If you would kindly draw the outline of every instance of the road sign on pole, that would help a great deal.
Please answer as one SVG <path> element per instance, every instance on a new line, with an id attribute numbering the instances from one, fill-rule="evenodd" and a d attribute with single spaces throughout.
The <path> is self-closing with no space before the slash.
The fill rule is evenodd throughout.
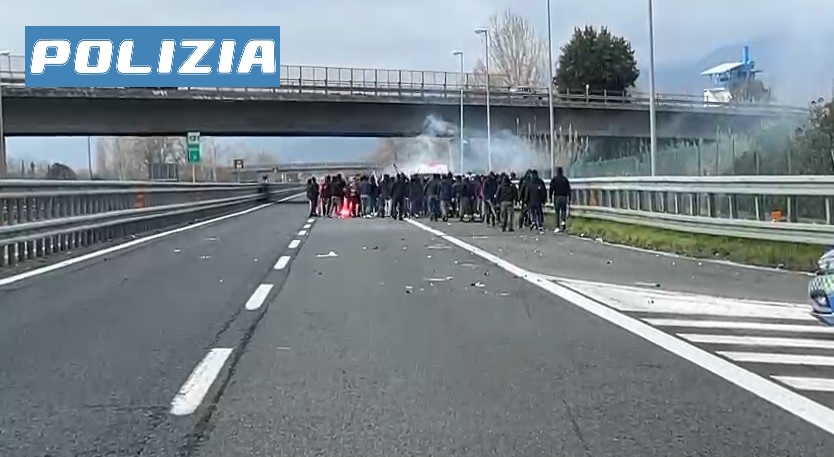
<path id="1" fill-rule="evenodd" d="M 242 159 L 234 159 L 233 162 L 235 171 L 236 170 L 242 170 L 244 167 L 244 160 Z"/>
<path id="2" fill-rule="evenodd" d="M 199 132 L 188 132 L 187 137 L 187 142 L 186 146 L 187 150 L 187 156 L 188 162 L 193 164 L 201 162 L 200 134 Z"/>

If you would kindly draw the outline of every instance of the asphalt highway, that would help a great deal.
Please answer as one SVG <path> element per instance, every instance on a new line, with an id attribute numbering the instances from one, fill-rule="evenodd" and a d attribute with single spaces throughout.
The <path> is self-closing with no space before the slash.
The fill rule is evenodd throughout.
<path id="1" fill-rule="evenodd" d="M 303 205 L 285 204 L 266 207 L 0 287 L 0 455 L 4 457 L 59 456 L 546 456 L 829 456 L 834 448 L 834 395 L 808 380 L 834 377 L 834 332 L 812 320 L 804 306 L 805 276 L 656 255 L 553 234 L 504 234 L 482 225 L 355 219 L 308 219 Z"/>

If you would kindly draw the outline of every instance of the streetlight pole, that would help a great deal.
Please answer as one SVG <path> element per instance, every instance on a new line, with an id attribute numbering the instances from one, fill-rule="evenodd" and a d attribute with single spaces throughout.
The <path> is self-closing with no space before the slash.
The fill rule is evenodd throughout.
<path id="1" fill-rule="evenodd" d="M 551 179 L 555 174 L 555 161 L 554 132 L 555 128 L 554 123 L 553 89 L 554 81 L 553 68 L 554 70 L 552 37 L 552 25 L 551 0 L 547 0 L 547 17 L 548 39 L 548 99 L 549 121 L 549 141 L 550 167 Z"/>
<path id="2" fill-rule="evenodd" d="M 656 119 L 656 100 L 655 77 L 654 39 L 653 12 L 653 0 L 648 0 L 649 39 L 650 73 L 649 83 L 650 85 L 650 105 L 649 109 L 650 123 L 650 158 L 651 176 L 656 176 L 657 146 Z"/>
<path id="3" fill-rule="evenodd" d="M 485 37 L 485 54 L 486 100 L 486 118 L 487 140 L 488 166 L 488 170 L 492 172 L 493 168 L 491 145 L 491 118 L 490 95 L 490 71 L 489 67 L 490 61 L 490 36 L 489 29 L 485 28 L 476 29 L 476 33 Z"/>
<path id="4" fill-rule="evenodd" d="M 460 101 L 459 138 L 459 153 L 460 157 L 459 160 L 460 174 L 464 174 L 464 94 L 465 79 L 464 62 L 464 55 L 463 51 L 454 51 L 452 55 L 459 56 L 460 62 Z"/>
<path id="5" fill-rule="evenodd" d="M 3 92 L 3 82 L 0 76 L 0 179 L 3 179 L 7 177 L 7 163 L 5 141 L 4 123 L 3 114 L 3 105 L 2 101 L 3 97 L 2 90 Z M 4 51 L 0 51 L 0 56 L 4 56 L 7 57 L 10 65 L 11 60 L 10 55 L 10 51 L 6 50 Z M 8 71 L 11 76 L 11 65 Z"/>

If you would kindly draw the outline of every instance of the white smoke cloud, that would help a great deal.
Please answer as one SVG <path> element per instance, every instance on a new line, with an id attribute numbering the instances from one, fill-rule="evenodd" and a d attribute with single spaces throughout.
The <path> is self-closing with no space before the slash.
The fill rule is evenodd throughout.
<path id="1" fill-rule="evenodd" d="M 460 160 L 459 137 L 460 133 L 459 126 L 430 114 L 423 123 L 422 133 L 416 137 L 400 143 L 401 149 L 397 152 L 402 161 L 396 164 L 399 171 L 409 174 L 424 171 L 432 166 L 443 165 L 456 174 L 461 174 Z M 491 144 L 492 170 L 498 172 L 523 171 L 529 168 L 540 168 L 547 165 L 548 161 L 543 153 L 537 153 L 529 142 L 507 130 L 492 133 Z M 464 128 L 464 144 L 463 173 L 473 172 L 478 173 L 488 172 L 490 151 L 486 137 L 486 131 Z M 386 173 L 395 171 L 392 166 Z"/>

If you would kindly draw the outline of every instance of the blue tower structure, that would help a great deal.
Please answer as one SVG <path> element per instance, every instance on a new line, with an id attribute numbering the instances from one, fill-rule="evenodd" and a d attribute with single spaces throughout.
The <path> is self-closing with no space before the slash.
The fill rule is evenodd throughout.
<path id="1" fill-rule="evenodd" d="M 744 46 L 741 61 L 723 63 L 702 72 L 701 75 L 709 77 L 712 83 L 712 87 L 704 90 L 704 100 L 715 102 L 730 102 L 732 99 L 732 93 L 736 92 L 741 88 L 750 87 L 750 83 L 756 79 L 756 75 L 762 71 L 755 69 L 755 62 L 751 60 L 749 46 Z"/>

